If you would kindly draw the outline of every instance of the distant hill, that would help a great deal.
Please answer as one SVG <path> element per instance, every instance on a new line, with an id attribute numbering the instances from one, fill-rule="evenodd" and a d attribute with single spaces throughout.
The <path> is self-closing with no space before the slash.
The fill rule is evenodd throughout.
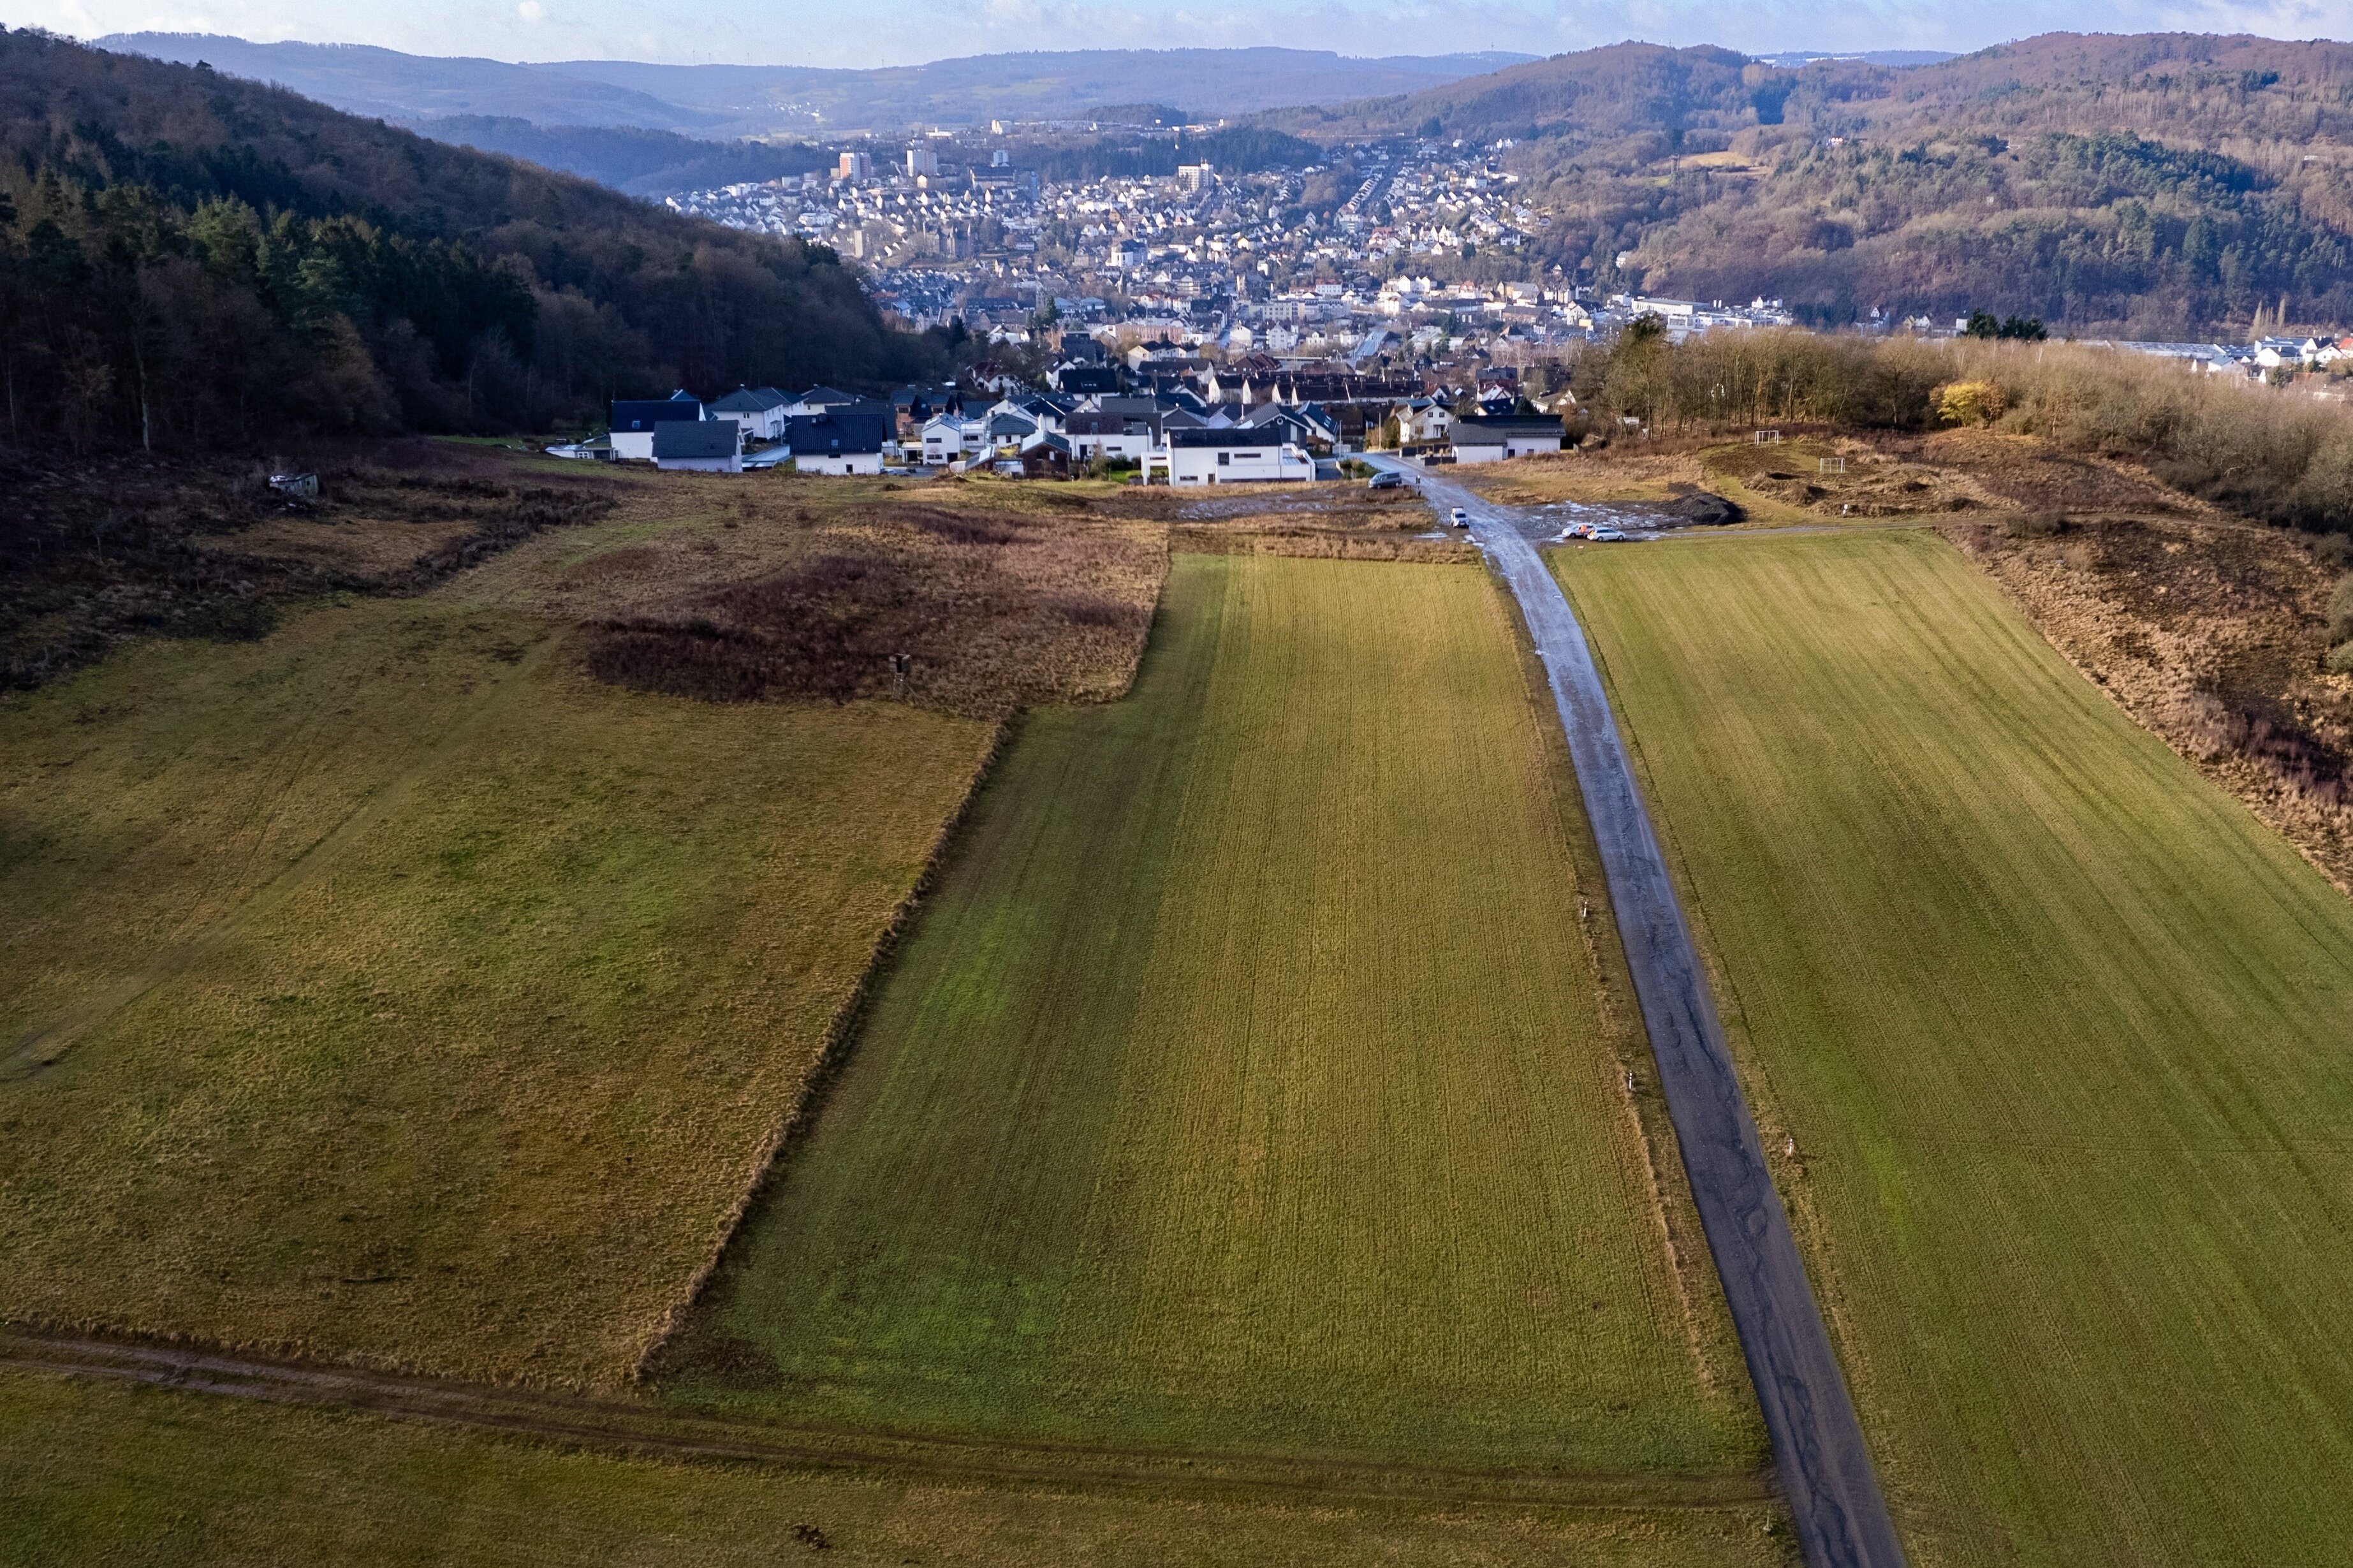
<path id="1" fill-rule="evenodd" d="M 544 428 L 563 417 L 594 418 L 607 397 L 756 384 L 870 386 L 946 368 L 939 342 L 886 330 L 855 275 L 827 248 L 737 232 L 642 204 L 587 181 L 435 141 L 213 71 L 99 51 L 39 34 L 0 32 L 0 357 L 8 371 L 5 438 L 240 447 L 308 430 Z"/>
<path id="2" fill-rule="evenodd" d="M 1297 103 L 1411 92 L 1529 58 L 1504 52 L 1357 59 L 1328 52 L 1275 48 L 1068 51 L 984 56 L 872 70 L 731 65 L 677 66 L 622 61 L 573 61 L 516 66 L 479 58 L 417 57 L 370 47 L 260 43 L 207 35 L 138 33 L 98 39 L 99 47 L 184 63 L 206 60 L 219 71 L 287 86 L 344 110 L 406 121 L 467 116 L 521 119 L 543 124 L 637 127 L 719 137 L 902 131 L 914 126 L 1081 117 L 1093 105 L 1175 102 L 1199 115 L 1233 115 Z"/>
<path id="3" fill-rule="evenodd" d="M 1486 140 L 1568 134 L 1582 138 L 1609 137 L 1690 123 L 1697 116 L 1735 120 L 1753 110 L 1747 56 L 1715 47 L 1676 48 L 1641 43 L 1627 43 L 1525 63 L 1409 94 L 1296 109 L 1265 116 L 1270 123 L 1307 135 L 1335 136 L 1403 133 Z"/>
<path id="4" fill-rule="evenodd" d="M 1854 52 L 1792 50 L 1753 57 L 1763 64 L 1793 70 L 1821 60 L 1851 60 L 1872 66 L 1894 68 L 1904 68 L 1936 63 L 1957 58 L 1954 51 L 1914 50 L 1880 50 Z"/>
<path id="5" fill-rule="evenodd" d="M 468 115 L 415 121 L 411 128 L 433 139 L 517 158 L 592 180 L 633 195 L 650 198 L 743 182 L 761 182 L 826 168 L 833 162 L 824 150 L 809 142 L 717 142 L 649 129 L 537 124 L 517 118 Z"/>
<path id="6" fill-rule="evenodd" d="M 667 131 L 712 132 L 721 117 L 668 102 L 626 87 L 531 67 L 470 58 L 428 58 L 368 46 L 290 42 L 261 44 L 215 35 L 146 33 L 104 37 L 94 47 L 190 66 L 203 61 L 223 74 L 280 85 L 345 112 L 399 121 L 466 114 L 510 117 L 547 124 L 642 127 Z"/>
<path id="7" fill-rule="evenodd" d="M 1260 122 L 1317 141 L 1405 134 L 1520 142 L 1504 156 L 1535 205 L 1555 216 L 1536 258 L 1596 283 L 1693 299 L 1781 297 L 1816 322 L 1851 321 L 1873 310 L 1950 319 L 1974 309 L 2039 316 L 2062 331 L 2148 337 L 2246 335 L 2263 319 L 2304 329 L 2353 324 L 2353 45 L 2193 35 L 2052 35 L 1911 67 L 1829 57 L 1790 69 L 1722 49 L 1626 44 L 1546 59 L 1405 95 L 1265 114 Z"/>

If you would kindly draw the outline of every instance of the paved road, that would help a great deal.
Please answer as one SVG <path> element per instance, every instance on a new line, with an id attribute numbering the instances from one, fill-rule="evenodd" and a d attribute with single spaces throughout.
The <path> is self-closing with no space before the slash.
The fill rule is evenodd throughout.
<path id="1" fill-rule="evenodd" d="M 1599 847 L 1627 957 L 1698 1210 L 1753 1379 L 1809 1563 L 1817 1568 L 1896 1568 L 1904 1560 L 1851 1403 L 1733 1066 L 1707 984 L 1581 626 L 1518 517 L 1437 474 L 1377 457 L 1373 462 L 1416 474 L 1440 515 L 1459 505 L 1472 518 L 1472 534 L 1515 595 L 1547 671 Z"/>

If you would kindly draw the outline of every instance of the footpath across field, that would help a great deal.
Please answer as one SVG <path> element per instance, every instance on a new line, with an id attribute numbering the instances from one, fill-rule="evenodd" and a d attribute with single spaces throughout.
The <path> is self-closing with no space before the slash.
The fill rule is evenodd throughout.
<path id="1" fill-rule="evenodd" d="M 1646 1064 L 1605 922 L 1581 815 L 1517 653 L 1505 600 L 1477 569 L 1233 556 L 1179 556 L 1135 690 L 1113 707 L 1034 713 L 990 783 L 805 1143 L 787 1158 L 671 1363 L 672 1396 L 733 1410 L 875 1429 L 1673 1481 L 1755 1475 L 1764 1441 L 1669 1143 L 1649 1147 L 1622 1074 Z"/>
<path id="2" fill-rule="evenodd" d="M 2353 1105 L 2353 907 L 2274 834 L 2107 702 L 1941 539 L 1912 533 L 1684 542 L 1556 555 L 1556 567 L 1596 643 L 1715 978 L 1725 1016 L 1911 1561 L 1922 1566 L 1987 1563 L 2269 1564 L 2343 1560 L 2343 1500 L 2353 1491 L 2353 1360 L 2341 1324 L 2353 1283 L 2346 1128 Z"/>

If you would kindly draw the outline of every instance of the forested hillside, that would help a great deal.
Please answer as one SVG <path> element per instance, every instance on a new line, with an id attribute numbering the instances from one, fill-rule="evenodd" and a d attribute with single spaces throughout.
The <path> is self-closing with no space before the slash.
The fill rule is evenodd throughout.
<path id="1" fill-rule="evenodd" d="M 2245 334 L 2257 321 L 2312 329 L 2353 320 L 2353 47 L 2245 37 L 2048 36 L 1909 69 L 1830 59 L 1786 70 L 1721 50 L 1630 44 L 1549 59 L 1409 96 L 1272 117 L 1304 136 L 1418 133 L 1520 142 L 1505 156 L 1551 220 L 1541 256 L 1604 286 L 1701 298 L 1785 297 L 1810 321 L 1835 323 L 1879 310 L 1949 318 L 1973 309 L 2035 315 L 2074 333 Z"/>
<path id="2" fill-rule="evenodd" d="M 571 178 L 353 118 L 291 94 L 191 68 L 104 53 L 36 33 L 0 33 L 0 382 L 6 440 L 55 439 L 75 448 L 126 438 L 157 447 L 244 445 L 285 432 L 543 427 L 617 395 L 765 383 L 867 384 L 937 369 L 938 342 L 887 331 L 854 275 L 828 249 L 718 228 Z"/>
<path id="3" fill-rule="evenodd" d="M 522 119 L 481 115 L 456 115 L 414 121 L 413 128 L 436 140 L 513 157 L 598 182 L 632 195 L 651 198 L 742 182 L 764 182 L 830 167 L 833 161 L 824 148 L 804 142 L 712 141 L 664 131 L 631 127 L 537 124 Z"/>

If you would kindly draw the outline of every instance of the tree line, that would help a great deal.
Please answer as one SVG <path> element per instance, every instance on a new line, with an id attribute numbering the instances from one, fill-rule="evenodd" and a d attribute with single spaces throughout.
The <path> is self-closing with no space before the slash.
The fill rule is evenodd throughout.
<path id="1" fill-rule="evenodd" d="M 442 144 L 208 70 L 107 54 L 36 33 L 0 32 L 0 413 L 12 443 L 247 447 L 288 433 L 544 429 L 594 419 L 611 397 L 825 381 L 860 388 L 944 373 L 950 358 L 944 338 L 887 330 L 854 272 L 825 247 L 731 231 L 509 160 Z"/>
<path id="2" fill-rule="evenodd" d="M 1611 421 L 1628 416 L 1662 432 L 1723 433 L 1757 426 L 1811 423 L 1909 432 L 1977 423 L 2043 437 L 2064 449 L 2143 463 L 2168 482 L 2250 518 L 2316 532 L 2353 532 L 2353 414 L 2344 406 L 2229 376 L 2192 374 L 2181 362 L 2091 347 L 1967 336 L 1949 341 L 1823 336 L 1799 331 L 1709 332 L 1672 343 L 1656 318 L 1646 316 L 1607 342 L 1591 345 L 1569 365 L 1570 384 L 1586 414 Z"/>

